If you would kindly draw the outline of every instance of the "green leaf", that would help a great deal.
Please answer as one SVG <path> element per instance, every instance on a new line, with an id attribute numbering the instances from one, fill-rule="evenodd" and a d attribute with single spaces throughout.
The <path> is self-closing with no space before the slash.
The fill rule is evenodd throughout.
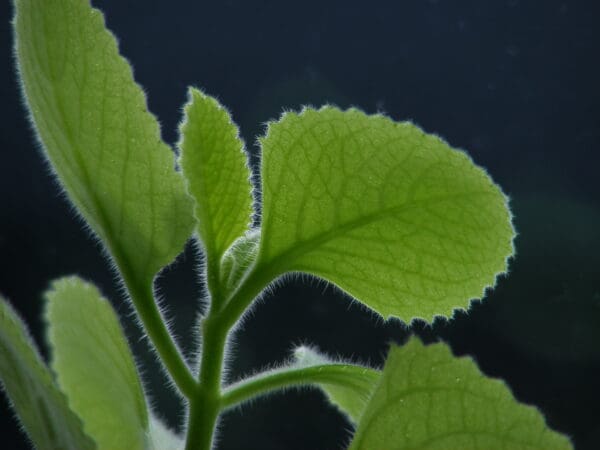
<path id="1" fill-rule="evenodd" d="M 385 317 L 396 316 L 406 320 L 418 317 L 430 320 L 437 315 L 450 315 L 454 309 L 468 307 L 469 300 L 482 296 L 485 288 L 494 284 L 497 275 L 506 270 L 508 256 L 512 254 L 513 230 L 505 196 L 482 169 L 474 165 L 466 153 L 453 149 L 438 137 L 427 134 L 411 123 L 397 123 L 381 115 L 369 116 L 353 108 L 344 112 L 328 106 L 319 110 L 305 109 L 300 114 L 287 113 L 277 122 L 269 125 L 266 136 L 261 139 L 263 154 L 262 180 L 263 202 L 262 240 L 256 268 L 276 276 L 289 271 L 307 272 L 329 280 Z"/>
<path id="2" fill-rule="evenodd" d="M 259 245 L 260 233 L 255 230 L 236 240 L 226 252 L 222 258 L 220 273 L 220 285 L 224 288 L 226 292 L 231 292 L 240 282 L 246 273 L 251 269 L 256 257 Z"/>
<path id="3" fill-rule="evenodd" d="M 26 327 L 9 304 L 0 296 L 0 384 L 8 396 L 12 406 L 29 437 L 37 450 L 92 450 L 96 448 L 94 442 L 84 433 L 81 421 L 68 407 L 63 394 L 57 389 L 49 370 L 43 362 L 32 340 L 27 333 Z"/>
<path id="4" fill-rule="evenodd" d="M 189 100 L 184 109 L 185 118 L 181 128 L 181 166 L 189 184 L 190 191 L 196 201 L 195 213 L 198 220 L 198 231 L 209 260 L 214 259 L 218 262 L 227 248 L 247 231 L 252 212 L 252 201 L 250 177 L 244 145 L 239 136 L 239 132 L 226 109 L 215 99 L 194 88 L 189 89 Z"/>
<path id="5" fill-rule="evenodd" d="M 377 384 L 380 377 L 380 372 L 362 367 L 358 372 L 359 367 L 355 365 L 346 363 L 329 358 L 310 347 L 303 346 L 296 349 L 294 353 L 295 359 L 295 367 L 308 367 L 317 366 L 324 370 L 329 365 L 345 365 L 354 376 L 355 380 L 354 383 L 327 383 L 321 382 L 318 385 L 324 392 L 330 402 L 354 424 L 358 422 Z"/>
<path id="6" fill-rule="evenodd" d="M 52 349 L 52 368 L 56 372 L 59 385 L 67 397 L 70 407 L 83 419 L 85 431 L 97 442 L 99 449 L 119 449 L 144 450 L 146 446 L 146 435 L 149 427 L 147 409 L 143 392 L 131 352 L 116 315 L 108 301 L 103 298 L 95 287 L 75 277 L 60 279 L 52 284 L 52 290 L 46 294 L 47 302 L 46 316 L 49 326 L 48 334 Z"/>
<path id="7" fill-rule="evenodd" d="M 148 111 L 144 92 L 134 81 L 130 64 L 119 54 L 115 37 L 106 30 L 102 14 L 91 6 L 89 0 L 16 0 L 16 15 L 15 19 L 16 51 L 23 88 L 32 119 L 47 156 L 69 196 L 91 227 L 105 242 L 121 270 L 136 276 L 138 283 L 151 281 L 158 270 L 170 262 L 182 249 L 193 228 L 192 200 L 186 193 L 183 177 L 176 171 L 173 151 L 161 140 L 158 122 Z"/>
<path id="8" fill-rule="evenodd" d="M 522 450 L 560 450 L 573 448 L 567 438 L 549 429 L 540 413 L 535 408 L 518 403 L 503 382 L 485 377 L 470 358 L 455 358 L 446 344 L 424 345 L 417 339 L 413 339 L 403 347 L 392 346 L 380 382 L 371 399 L 360 422 L 349 450 L 371 450 L 375 449 L 398 450 L 423 449 Z"/>

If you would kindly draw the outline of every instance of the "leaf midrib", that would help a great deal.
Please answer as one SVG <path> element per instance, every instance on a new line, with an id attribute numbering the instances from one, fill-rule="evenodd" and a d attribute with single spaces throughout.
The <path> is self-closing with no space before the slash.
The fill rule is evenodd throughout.
<path id="1" fill-rule="evenodd" d="M 423 200 L 416 200 L 374 212 L 337 226 L 298 243 L 263 261 L 266 244 L 262 239 L 257 259 L 257 266 L 262 270 L 266 270 L 273 273 L 277 276 L 289 271 L 299 270 L 294 265 L 299 258 L 331 240 L 344 235 L 358 228 L 369 225 L 380 220 L 385 220 L 391 216 L 413 208 L 421 207 L 426 204 L 473 196 L 495 196 L 495 193 L 486 191 L 473 191 L 433 197 Z"/>

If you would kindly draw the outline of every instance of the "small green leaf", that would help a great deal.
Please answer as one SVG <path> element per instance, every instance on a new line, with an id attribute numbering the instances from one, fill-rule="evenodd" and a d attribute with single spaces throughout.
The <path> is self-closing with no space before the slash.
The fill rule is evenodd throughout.
<path id="1" fill-rule="evenodd" d="M 503 382 L 485 377 L 470 358 L 455 358 L 446 344 L 424 345 L 417 339 L 413 339 L 403 347 L 392 346 L 380 381 L 361 419 L 350 450 L 470 449 L 475 450 L 560 450 L 573 448 L 567 438 L 549 429 L 540 413 L 535 408 L 518 403 Z"/>
<path id="2" fill-rule="evenodd" d="M 103 15 L 91 6 L 89 0 L 16 0 L 15 30 L 17 59 L 25 96 L 35 127 L 49 159 L 67 193 L 92 228 L 105 242 L 121 270 L 137 278 L 138 283 L 149 283 L 158 270 L 172 261 L 193 231 L 192 199 L 186 194 L 183 177 L 175 169 L 174 153 L 161 139 L 158 122 L 148 111 L 144 92 L 134 81 L 130 65 L 119 53 L 115 38 L 105 27 Z"/>
<path id="3" fill-rule="evenodd" d="M 85 431 L 94 438 L 101 450 L 119 449 L 145 450 L 148 427 L 148 414 L 143 392 L 131 352 L 116 315 L 108 301 L 103 298 L 95 287 L 75 277 L 69 277 L 54 282 L 51 290 L 45 295 L 48 301 L 46 315 L 49 326 L 48 334 L 52 349 L 52 367 L 57 375 L 58 383 L 67 396 L 70 407 L 83 419 Z"/>
<path id="4" fill-rule="evenodd" d="M 37 450 L 93 450 L 97 445 L 84 433 L 81 421 L 68 407 L 63 394 L 57 389 L 49 370 L 43 362 L 32 340 L 27 333 L 26 327 L 8 303 L 0 297 L 0 382 L 25 430 Z"/>
<path id="5" fill-rule="evenodd" d="M 231 292 L 238 284 L 251 267 L 255 260 L 259 245 L 260 235 L 258 231 L 249 232 L 244 236 L 236 240 L 226 252 L 222 258 L 220 274 L 220 285 L 224 288 L 225 292 Z"/>
<path id="6" fill-rule="evenodd" d="M 189 89 L 189 100 L 185 107 L 185 118 L 180 130 L 181 134 L 181 166 L 189 184 L 190 191 L 196 201 L 195 213 L 198 220 L 198 231 L 209 260 L 214 259 L 218 262 L 222 255 L 233 242 L 247 231 L 252 212 L 252 202 L 250 176 L 246 153 L 237 128 L 226 109 L 215 99 L 194 88 Z"/>
<path id="7" fill-rule="evenodd" d="M 331 359 L 324 355 L 309 347 L 303 346 L 296 349 L 294 353 L 297 367 L 303 367 L 335 365 L 345 364 L 355 376 L 355 381 L 353 384 L 319 383 L 318 385 L 325 393 L 330 403 L 337 407 L 353 424 L 358 422 L 378 382 L 381 373 L 373 369 L 362 368 L 363 370 L 359 372 L 359 367 L 352 364 L 346 364 L 342 362 Z"/>
<path id="8" fill-rule="evenodd" d="M 397 123 L 381 115 L 368 116 L 354 108 L 343 112 L 335 108 L 325 107 L 319 110 L 305 109 L 300 114 L 287 113 L 278 122 L 270 124 L 266 135 L 262 140 L 262 179 L 263 203 L 262 238 L 256 268 L 275 275 L 291 271 L 307 272 L 329 280 L 385 317 L 396 316 L 406 320 L 418 317 L 430 320 L 437 315 L 450 315 L 454 309 L 468 307 L 469 300 L 481 297 L 486 287 L 494 285 L 497 275 L 506 270 L 508 256 L 512 254 L 513 230 L 505 196 L 482 169 L 474 165 L 466 153 L 453 149 L 438 137 L 427 134 L 411 123 Z"/>

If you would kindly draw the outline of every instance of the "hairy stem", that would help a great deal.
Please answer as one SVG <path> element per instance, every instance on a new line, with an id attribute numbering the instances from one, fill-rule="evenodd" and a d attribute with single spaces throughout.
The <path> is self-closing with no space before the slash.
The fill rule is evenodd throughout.
<path id="1" fill-rule="evenodd" d="M 377 370 L 363 367 L 344 364 L 325 364 L 309 367 L 294 367 L 284 368 L 260 374 L 231 385 L 224 390 L 222 398 L 222 404 L 224 409 L 228 408 L 263 394 L 277 390 L 286 388 L 316 384 L 329 384 L 352 388 L 355 391 L 362 391 L 366 399 L 370 395 L 372 386 L 374 386 L 380 374 Z"/>
<path id="2" fill-rule="evenodd" d="M 278 274 L 268 266 L 254 266 L 237 288 L 233 291 L 222 305 L 222 310 L 221 314 L 224 318 L 225 324 L 230 329 L 249 307 L 253 300 L 265 289 L 268 284 L 276 279 Z"/>
<path id="3" fill-rule="evenodd" d="M 202 353 L 200 365 L 198 390 L 190 400 L 190 409 L 186 442 L 186 450 L 210 450 L 212 446 L 213 434 L 221 407 L 221 378 L 223 366 L 223 358 L 228 328 L 224 326 L 210 310 L 207 316 L 202 323 Z"/>
<path id="4" fill-rule="evenodd" d="M 233 326 L 239 319 L 251 303 L 260 293 L 271 279 L 266 271 L 252 270 L 242 283 L 225 301 L 219 296 L 220 292 L 212 287 L 209 282 L 209 290 L 211 294 L 211 307 L 201 324 L 202 334 L 202 348 L 198 383 L 196 392 L 192 396 L 188 396 L 190 407 L 185 450 L 210 450 L 212 446 L 213 436 L 218 417 L 223 408 L 221 386 L 223 367 L 223 359 L 227 336 Z M 208 273 L 207 278 L 213 276 L 214 283 L 214 274 Z"/>
<path id="5" fill-rule="evenodd" d="M 152 344 L 155 348 L 161 360 L 177 387 L 183 395 L 189 398 L 196 390 L 196 382 L 178 347 L 169 332 L 165 322 L 154 299 L 151 283 L 140 283 L 125 270 L 121 271 L 126 286 L 141 322 Z"/>

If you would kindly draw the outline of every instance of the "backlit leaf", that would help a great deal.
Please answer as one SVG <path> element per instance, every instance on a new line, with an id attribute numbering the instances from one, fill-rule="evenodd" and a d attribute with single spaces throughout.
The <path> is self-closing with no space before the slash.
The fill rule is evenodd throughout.
<path id="1" fill-rule="evenodd" d="M 54 281 L 51 291 L 46 294 L 47 302 L 46 317 L 49 325 L 48 334 L 52 349 L 52 368 L 56 372 L 59 386 L 66 395 L 70 406 L 83 420 L 85 432 L 92 436 L 101 450 L 119 449 L 145 450 L 147 432 L 149 427 L 147 409 L 142 389 L 131 352 L 116 315 L 108 301 L 103 298 L 95 287 L 75 277 Z"/>
<path id="2" fill-rule="evenodd" d="M 449 348 L 443 344 L 424 346 L 418 339 L 413 339 L 403 347 L 392 346 L 380 381 L 360 421 L 350 450 L 409 450 L 413 449 L 442 450 L 464 449 L 477 450 L 564 450 L 573 448 L 567 438 L 549 429 L 540 413 L 535 408 L 518 403 L 503 382 L 485 377 L 470 358 L 457 358 L 452 355 Z"/>
<path id="3" fill-rule="evenodd" d="M 513 230 L 505 196 L 482 169 L 474 165 L 466 153 L 453 149 L 438 137 L 427 134 L 411 123 L 397 123 L 381 115 L 369 116 L 355 109 L 341 111 L 329 106 L 319 110 L 305 109 L 300 114 L 287 113 L 277 122 L 270 124 L 266 136 L 261 139 L 263 207 L 262 234 L 257 269 L 276 275 L 291 271 L 307 272 L 329 280 L 385 317 L 396 316 L 406 320 L 418 317 L 430 320 L 437 315 L 450 315 L 455 308 L 468 308 L 469 300 L 482 297 L 485 287 L 494 285 L 497 275 L 506 270 L 508 256 L 512 254 Z"/>
<path id="4" fill-rule="evenodd" d="M 103 15 L 91 6 L 89 0 L 16 0 L 15 34 L 17 59 L 25 96 L 34 124 L 47 156 L 69 196 L 95 232 L 104 240 L 120 268 L 140 284 L 149 282 L 160 268 L 169 263 L 182 249 L 193 228 L 192 201 L 186 193 L 183 177 L 175 171 L 174 153 L 161 139 L 157 121 L 148 111 L 144 92 L 134 81 L 129 63 L 119 54 L 115 38 L 105 27 Z"/>
<path id="5" fill-rule="evenodd" d="M 96 448 L 94 442 L 84 433 L 82 422 L 69 408 L 63 394 L 57 389 L 50 372 L 42 360 L 23 323 L 8 303 L 0 297 L 0 384 L 8 396 L 12 406 L 29 437 L 37 450 L 92 450 Z"/>
<path id="6" fill-rule="evenodd" d="M 239 137 L 239 132 L 226 109 L 215 99 L 192 87 L 189 92 L 189 100 L 185 107 L 185 118 L 181 128 L 181 166 L 188 181 L 190 190 L 196 201 L 195 213 L 198 219 L 198 231 L 209 258 L 219 259 L 230 245 L 247 231 L 252 211 L 252 201 L 249 169 L 243 143 Z"/>

